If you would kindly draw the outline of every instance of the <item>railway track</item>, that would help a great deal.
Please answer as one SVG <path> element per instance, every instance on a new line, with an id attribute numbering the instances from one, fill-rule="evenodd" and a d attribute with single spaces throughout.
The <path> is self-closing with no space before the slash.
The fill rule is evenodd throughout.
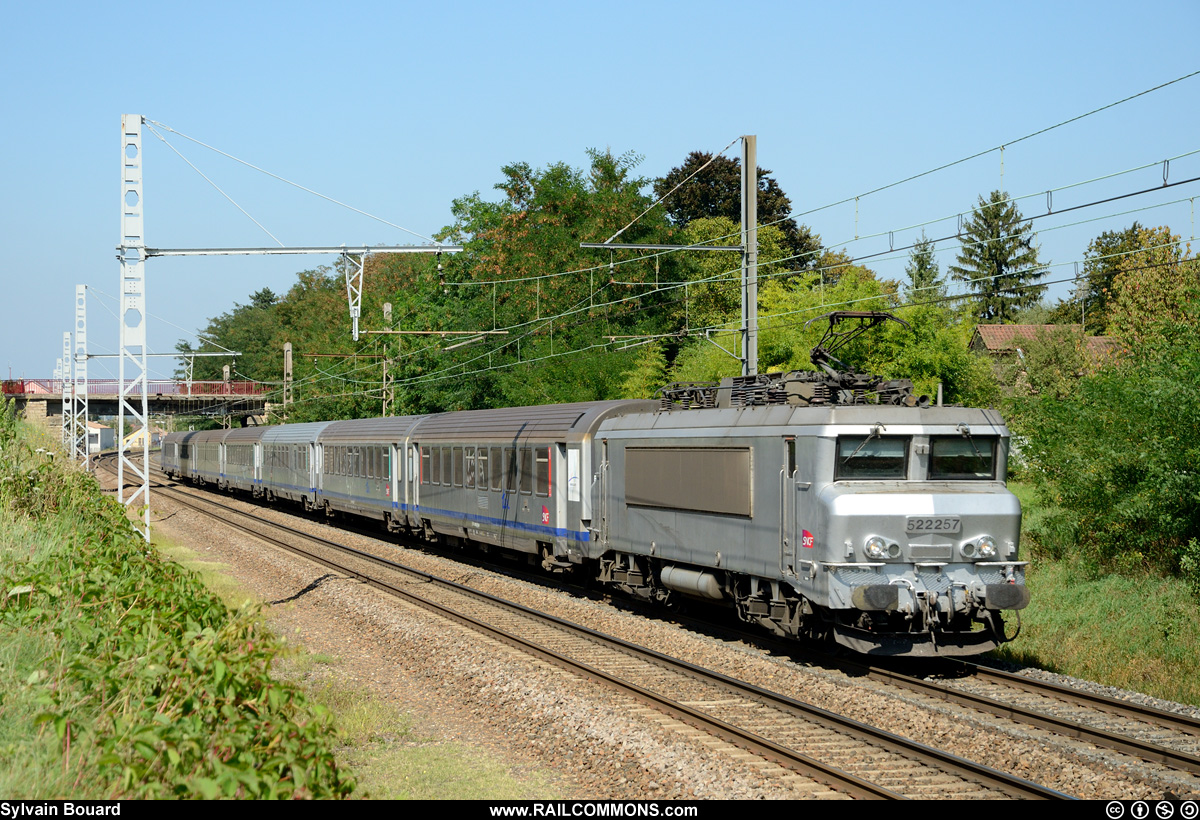
<path id="1" fill-rule="evenodd" d="M 908 674 L 899 667 L 913 667 L 912 661 L 895 666 L 884 663 L 865 663 L 810 650 L 801 653 L 807 661 L 817 660 L 824 668 L 839 669 L 856 678 L 868 678 L 901 689 L 1085 742 L 1100 748 L 1125 754 L 1190 775 L 1200 776 L 1200 719 L 1047 681 L 1027 677 L 961 660 L 925 664 L 921 674 Z M 787 655 L 798 655 L 796 645 L 738 630 L 738 639 Z"/>
<path id="2" fill-rule="evenodd" d="M 708 734 L 706 743 L 728 745 L 798 773 L 845 797 L 899 799 L 1067 798 L 1063 794 L 802 703 L 423 573 L 376 556 L 287 528 L 218 503 L 211 495 L 160 486 L 156 492 L 273 544 L 457 622 L 584 677 L 616 688 L 643 704 L 633 709 L 653 710 L 665 719 Z"/>

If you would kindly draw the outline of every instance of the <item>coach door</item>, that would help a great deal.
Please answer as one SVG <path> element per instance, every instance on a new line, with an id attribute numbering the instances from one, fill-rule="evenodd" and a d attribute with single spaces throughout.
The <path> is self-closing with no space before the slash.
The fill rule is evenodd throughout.
<path id="1" fill-rule="evenodd" d="M 599 542 L 602 547 L 608 547 L 609 527 L 608 518 L 611 512 L 611 505 L 609 497 L 609 492 L 611 480 L 610 475 L 609 451 L 608 440 L 604 439 L 602 443 L 601 461 L 598 472 L 598 479 L 596 483 L 598 491 L 594 497 L 594 508 L 595 524 L 594 529 L 598 530 Z"/>
<path id="2" fill-rule="evenodd" d="M 796 493 L 796 475 L 797 465 L 795 437 L 789 436 L 783 438 L 782 462 L 779 475 L 780 511 L 780 536 L 781 570 L 785 576 L 796 577 L 797 571 Z"/>
<path id="3" fill-rule="evenodd" d="M 414 443 L 407 447 L 407 457 L 405 477 L 405 502 L 408 506 L 409 513 L 413 520 L 412 524 L 416 524 L 416 509 L 420 502 L 419 495 L 419 489 L 422 478 L 420 471 L 422 464 L 419 444 Z"/>

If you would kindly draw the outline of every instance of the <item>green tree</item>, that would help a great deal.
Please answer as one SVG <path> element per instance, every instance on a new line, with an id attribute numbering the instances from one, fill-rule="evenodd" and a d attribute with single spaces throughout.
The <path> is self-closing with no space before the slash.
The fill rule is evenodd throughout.
<path id="1" fill-rule="evenodd" d="M 905 291 L 905 296 L 908 301 L 926 302 L 939 299 L 945 295 L 945 281 L 934 255 L 935 243 L 922 232 L 921 237 L 914 243 L 905 271 L 908 281 Z"/>
<path id="2" fill-rule="evenodd" d="M 1120 257 L 1113 276 L 1108 310 L 1109 334 L 1121 336 L 1128 342 L 1136 342 L 1156 333 L 1159 322 L 1167 320 L 1182 321 L 1196 301 L 1200 299 L 1200 265 L 1189 249 L 1182 249 L 1179 236 L 1171 233 L 1167 226 L 1151 229 L 1138 227 L 1130 242 L 1141 250 Z"/>
<path id="3" fill-rule="evenodd" d="M 654 196 L 659 199 L 683 182 L 662 204 L 674 225 L 684 226 L 698 219 L 725 218 L 734 224 L 736 234 L 741 222 L 741 160 L 698 151 L 690 153 L 681 166 L 674 168 L 654 183 Z M 792 209 L 791 201 L 768 170 L 759 167 L 757 204 L 759 226 L 774 225 L 782 231 L 791 269 L 810 268 L 815 265 L 821 246 L 820 237 L 790 216 Z M 712 160 L 710 164 L 692 178 L 687 178 Z"/>
<path id="4" fill-rule="evenodd" d="M 1037 284 L 1046 274 L 1046 268 L 1039 262 L 1037 249 L 1033 245 L 1032 226 L 1025 222 L 1016 206 L 1005 193 L 996 190 L 985 200 L 981 195 L 978 207 L 963 228 L 961 248 L 957 256 L 957 264 L 949 267 L 950 274 L 957 281 L 963 282 L 976 297 L 974 315 L 981 322 L 1000 323 L 1012 321 L 1022 309 L 1038 304 L 1046 286 Z"/>
<path id="5" fill-rule="evenodd" d="M 632 368 L 623 374 L 624 378 L 621 384 L 620 397 L 628 399 L 654 399 L 657 390 L 667 383 L 667 362 L 661 342 L 655 340 L 642 345 L 635 359 Z"/>
<path id="6" fill-rule="evenodd" d="M 1120 271 L 1122 263 L 1128 255 L 1143 248 L 1140 242 L 1145 229 L 1136 221 L 1129 227 L 1120 231 L 1106 231 L 1091 241 L 1085 254 L 1082 280 L 1076 286 L 1069 304 L 1063 308 L 1073 320 L 1078 321 L 1082 317 L 1086 332 L 1096 335 L 1104 335 L 1107 328 L 1109 307 L 1114 279 Z"/>

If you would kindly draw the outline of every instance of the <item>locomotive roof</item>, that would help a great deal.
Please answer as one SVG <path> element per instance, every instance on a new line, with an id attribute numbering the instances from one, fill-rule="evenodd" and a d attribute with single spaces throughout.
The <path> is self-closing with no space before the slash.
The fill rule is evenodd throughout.
<path id="1" fill-rule="evenodd" d="M 708 435 L 745 435 L 749 428 L 778 428 L 778 432 L 785 434 L 795 428 L 833 427 L 868 428 L 878 424 L 899 428 L 934 427 L 952 431 L 960 424 L 972 425 L 977 433 L 1007 435 L 1008 431 L 1000 414 L 996 410 L 956 406 L 909 407 L 877 405 L 835 405 L 816 407 L 794 407 L 783 405 L 769 405 L 734 408 L 712 408 L 638 414 L 608 419 L 600 426 L 603 432 L 642 430 L 706 430 Z"/>
<path id="2" fill-rule="evenodd" d="M 492 409 L 439 414 L 423 418 L 413 431 L 423 442 L 440 440 L 509 442 L 534 438 L 561 441 L 574 440 L 594 430 L 603 419 L 624 413 L 650 413 L 656 406 L 655 402 L 635 400 L 580 402 L 556 405 Z"/>

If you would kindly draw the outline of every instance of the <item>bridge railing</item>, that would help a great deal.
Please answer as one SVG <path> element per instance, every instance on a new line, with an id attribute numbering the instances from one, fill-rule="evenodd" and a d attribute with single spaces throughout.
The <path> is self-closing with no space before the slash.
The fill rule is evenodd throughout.
<path id="1" fill-rule="evenodd" d="M 194 381 L 190 383 L 171 380 L 151 380 L 146 383 L 148 395 L 179 396 L 257 396 L 271 393 L 270 386 L 255 382 L 241 381 Z M 62 395 L 64 380 L 52 379 L 3 380 L 2 391 L 5 396 Z M 88 379 L 88 392 L 90 396 L 120 395 L 119 379 Z M 126 388 L 134 384 L 133 380 L 126 380 Z"/>

